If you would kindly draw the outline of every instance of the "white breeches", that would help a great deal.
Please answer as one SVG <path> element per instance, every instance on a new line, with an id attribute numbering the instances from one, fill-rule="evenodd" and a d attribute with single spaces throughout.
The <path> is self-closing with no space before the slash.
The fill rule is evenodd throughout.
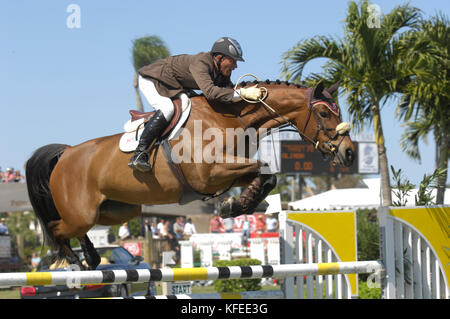
<path id="1" fill-rule="evenodd" d="M 147 100 L 150 105 L 156 110 L 161 110 L 166 120 L 169 122 L 172 118 L 174 114 L 174 109 L 172 100 L 170 98 L 162 96 L 158 93 L 153 82 L 150 80 L 143 77 L 139 75 L 138 80 L 139 88 L 142 93 Z"/>

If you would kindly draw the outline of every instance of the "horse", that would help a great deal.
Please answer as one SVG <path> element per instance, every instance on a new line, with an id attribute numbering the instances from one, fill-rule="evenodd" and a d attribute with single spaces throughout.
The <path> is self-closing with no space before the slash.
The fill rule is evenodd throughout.
<path id="1" fill-rule="evenodd" d="M 252 142 L 246 141 L 244 154 L 237 151 L 239 142 L 232 147 L 227 147 L 226 132 L 230 129 L 254 129 L 258 138 L 261 131 L 287 126 L 293 127 L 303 139 L 313 144 L 317 150 L 339 165 L 350 166 L 354 159 L 355 147 L 348 133 L 349 125 L 341 121 L 341 114 L 331 95 L 339 87 L 338 82 L 326 90 L 322 81 L 310 88 L 278 80 L 262 82 L 241 83 L 240 87 L 257 84 L 266 91 L 265 97 L 254 103 L 244 100 L 230 104 L 209 102 L 203 95 L 191 97 L 192 110 L 182 130 L 184 148 L 181 156 L 185 159 L 179 165 L 186 181 L 197 194 L 216 194 L 231 187 L 246 187 L 238 198 L 230 197 L 222 201 L 219 214 L 224 218 L 253 213 L 256 207 L 276 185 L 276 176 L 264 170 L 266 164 L 259 160 L 253 160 L 248 148 Z M 30 201 L 43 230 L 46 242 L 54 248 L 54 261 L 66 261 L 86 269 L 71 249 L 70 239 L 77 238 L 83 250 L 88 269 L 95 269 L 99 263 L 100 257 L 86 234 L 95 225 L 117 225 L 136 217 L 141 213 L 141 204 L 150 205 L 179 203 L 186 189 L 172 169 L 170 163 L 164 153 L 158 151 L 160 144 L 152 148 L 151 155 L 153 171 L 144 173 L 128 168 L 130 155 L 119 150 L 121 133 L 89 140 L 77 145 L 51 144 L 38 148 L 26 162 L 27 187 Z M 223 141 L 210 157 L 214 159 L 219 155 L 227 160 L 194 160 L 194 152 L 211 147 L 209 140 L 203 136 L 195 136 L 197 123 L 202 123 L 200 133 L 205 133 L 208 129 L 223 133 L 223 138 L 216 134 L 215 139 Z M 246 138 L 238 134 L 233 137 L 234 141 Z M 178 144 L 173 139 L 170 144 L 175 149 Z"/>

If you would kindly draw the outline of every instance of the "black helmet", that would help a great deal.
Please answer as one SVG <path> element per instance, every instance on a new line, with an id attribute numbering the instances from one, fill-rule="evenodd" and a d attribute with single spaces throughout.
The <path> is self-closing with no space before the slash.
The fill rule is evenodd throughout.
<path id="1" fill-rule="evenodd" d="M 223 37 L 219 39 L 213 44 L 211 51 L 211 53 L 218 53 L 229 56 L 230 57 L 239 61 L 245 61 L 242 57 L 242 50 L 240 44 L 235 40 L 231 38 L 227 37 Z"/>

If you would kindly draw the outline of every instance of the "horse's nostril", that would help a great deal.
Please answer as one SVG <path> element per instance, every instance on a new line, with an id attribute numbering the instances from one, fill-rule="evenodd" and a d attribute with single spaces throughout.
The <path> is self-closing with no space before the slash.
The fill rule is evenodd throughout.
<path id="1" fill-rule="evenodd" d="M 345 153 L 346 155 L 346 159 L 349 164 L 353 163 L 354 158 L 354 154 L 352 150 L 349 148 L 347 148 Z"/>

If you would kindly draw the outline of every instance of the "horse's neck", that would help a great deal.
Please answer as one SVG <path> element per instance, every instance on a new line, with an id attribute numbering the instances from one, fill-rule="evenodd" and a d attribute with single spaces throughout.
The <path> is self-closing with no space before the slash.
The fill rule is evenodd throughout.
<path id="1" fill-rule="evenodd" d="M 283 90 L 271 87 L 273 88 L 269 88 L 269 97 L 264 101 L 266 105 L 259 103 L 255 112 L 243 117 L 243 121 L 248 121 L 248 127 L 252 127 L 256 129 L 272 129 L 288 123 L 285 121 L 293 122 L 297 120 L 302 112 L 306 111 L 307 107 L 305 95 L 306 90 L 302 89 L 296 89 L 292 88 Z M 247 108 L 251 108 L 250 104 Z M 274 113 L 271 109 L 275 111 Z"/>
<path id="2" fill-rule="evenodd" d="M 261 103 L 247 103 L 243 101 L 232 105 L 225 104 L 217 105 L 210 105 L 205 98 L 198 98 L 193 104 L 199 113 L 195 116 L 197 120 L 202 120 L 209 122 L 220 123 L 219 127 L 238 128 L 271 129 L 286 124 L 285 120 L 292 122 L 298 118 L 305 109 L 306 105 L 305 94 L 306 90 L 302 88 L 292 88 L 275 85 L 268 87 L 269 97 L 263 101 L 270 107 L 267 107 Z M 270 111 L 272 107 L 276 112 Z"/>

